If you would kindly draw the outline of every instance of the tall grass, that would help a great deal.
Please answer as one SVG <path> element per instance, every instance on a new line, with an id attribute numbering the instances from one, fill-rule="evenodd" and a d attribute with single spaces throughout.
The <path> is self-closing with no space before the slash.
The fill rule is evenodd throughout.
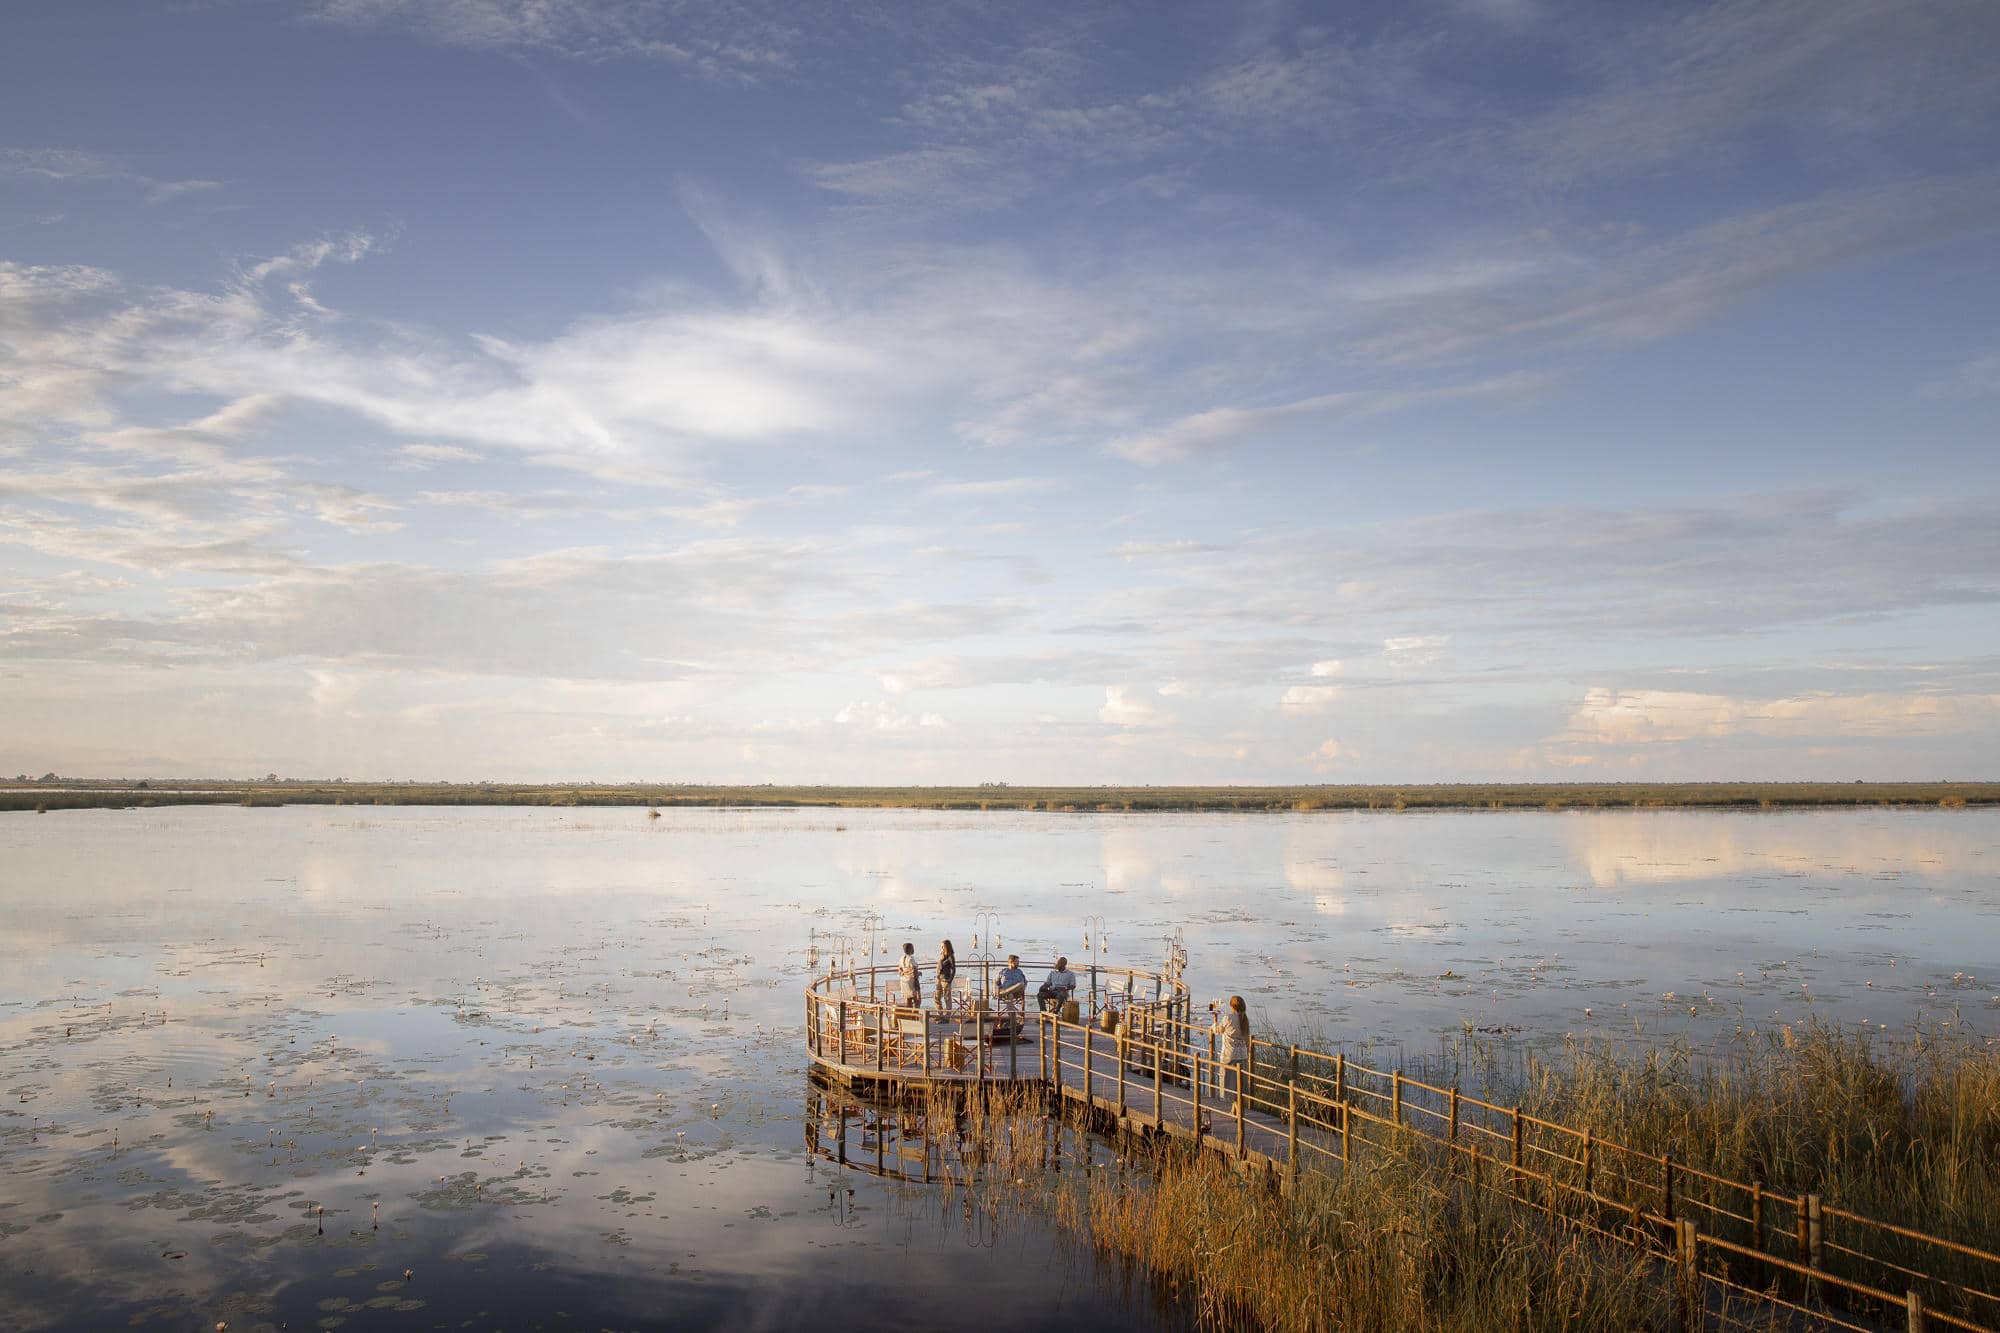
<path id="1" fill-rule="evenodd" d="M 1930 1028 L 1912 1042 L 1886 1044 L 1817 1020 L 1763 1037 L 1727 1061 L 1697 1060 L 1683 1047 L 1632 1060 L 1586 1044 L 1572 1045 L 1561 1062 L 1530 1061 L 1521 1100 L 1531 1114 L 1574 1126 L 1589 1126 L 1604 1138 L 1651 1151 L 1671 1150 L 1681 1163 L 1782 1196 L 1819 1195 L 1833 1207 L 2000 1253 L 2000 1050 L 1955 1025 Z M 1932 1247 L 1871 1231 L 1869 1253 L 1933 1275 L 1993 1290 L 1995 1269 Z M 1688 1195 L 1742 1210 L 1742 1199 L 1693 1179 L 1685 1183 Z M 1880 1283 L 1891 1275 L 1859 1264 L 1855 1276 Z"/>
<path id="2" fill-rule="evenodd" d="M 1309 1177 L 1287 1194 L 1210 1156 L 1175 1147 L 1148 1179 L 1096 1178 L 1056 1197 L 1056 1218 L 1095 1249 L 1139 1261 L 1208 1327 L 1306 1331 L 1336 1330 L 1638 1329 L 1666 1325 L 1673 1296 L 1654 1262 L 1639 1252 L 1556 1226 L 1501 1194 L 1493 1181 L 1435 1172 L 1411 1157 L 1373 1157 L 1337 1178 Z"/>
<path id="3" fill-rule="evenodd" d="M 1330 1176 L 1304 1172 L 1290 1189 L 1177 1141 L 1093 1138 L 1073 1108 L 1052 1110 L 1037 1088 L 1019 1088 L 982 1102 L 934 1093 L 908 1127 L 958 1151 L 947 1179 L 975 1191 L 993 1217 L 1051 1221 L 1098 1258 L 1140 1273 L 1202 1327 L 1289 1330 L 1673 1329 L 1690 1295 L 1655 1254 L 1591 1230 L 1622 1231 L 1622 1212 L 1548 1211 L 1545 1191 L 1510 1189 L 1506 1163 L 1488 1158 L 1479 1166 L 1415 1135 L 1375 1135 L 1352 1163 Z M 1744 1198 L 1705 1185 L 1695 1171 L 1763 1185 L 1774 1201 L 1769 1248 L 1788 1257 L 1795 1198 L 1813 1192 L 1835 1207 L 1989 1250 L 2000 1250 L 2000 1050 L 1954 1027 L 1928 1031 L 1915 1043 L 1888 1045 L 1824 1024 L 1807 1024 L 1745 1046 L 1724 1062 L 1676 1046 L 1632 1056 L 1607 1045 L 1571 1044 L 1559 1058 L 1529 1057 L 1511 1069 L 1508 1095 L 1531 1115 L 1593 1131 L 1598 1143 L 1672 1155 L 1685 1168 L 1676 1196 L 1686 1205 L 1704 1197 L 1741 1213 Z M 1834 1238 L 1933 1277 L 1992 1289 L 1993 1267 L 1893 1235 L 1829 1222 Z M 1783 1310 L 1738 1298 L 1732 1308 L 1711 1288 L 1702 1300 L 1706 1327 L 1799 1328 Z M 1901 1292 L 1907 1277 L 1836 1254 L 1828 1269 Z M 1774 1275 L 1750 1262 L 1732 1274 L 1749 1287 L 1764 1288 Z M 1609 1188 L 1609 1159 L 1600 1157 L 1599 1191 Z M 1959 1303 L 1960 1312 L 1982 1321 L 1993 1312 Z M 1950 1308 L 1949 1294 L 1938 1288 L 1931 1307 Z M 1704 1231 L 1729 1221 L 1703 1213 Z M 1783 1295 L 1800 1299 L 1796 1285 L 1780 1279 Z"/>

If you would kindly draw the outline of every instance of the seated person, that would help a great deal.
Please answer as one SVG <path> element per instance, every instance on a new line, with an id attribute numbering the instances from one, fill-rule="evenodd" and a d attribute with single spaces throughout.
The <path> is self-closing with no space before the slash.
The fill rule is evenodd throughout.
<path id="1" fill-rule="evenodd" d="M 1076 986 L 1076 977 L 1068 968 L 1067 957 L 1059 957 L 1054 968 L 1049 974 L 1038 990 L 1037 997 L 1041 1008 L 1047 1011 L 1059 1010 L 1063 1002 L 1071 998 Z"/>
<path id="2" fill-rule="evenodd" d="M 1007 960 L 1007 966 L 1001 970 L 996 979 L 997 985 L 996 995 L 1004 1007 L 1016 1009 L 1020 1008 L 1025 997 L 1027 982 L 1025 974 L 1019 966 L 1019 955 L 1010 953 Z"/>

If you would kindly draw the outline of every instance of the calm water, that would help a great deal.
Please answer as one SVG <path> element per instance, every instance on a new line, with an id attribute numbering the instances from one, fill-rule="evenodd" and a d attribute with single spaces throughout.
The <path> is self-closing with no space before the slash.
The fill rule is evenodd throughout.
<path id="1" fill-rule="evenodd" d="M 1160 1310 L 1042 1228 L 964 1214 L 940 1191 L 841 1171 L 804 1151 L 808 1095 L 799 1025 L 809 948 L 852 948 L 867 908 L 929 958 L 946 933 L 969 955 L 976 912 L 995 911 L 1005 949 L 1083 959 L 1084 919 L 1101 914 L 1116 959 L 1157 965 L 1166 936 L 1183 931 L 1198 995 L 1244 993 L 1258 1026 L 1392 1058 L 1421 1055 L 1470 1028 L 1530 1043 L 1576 1034 L 1711 1044 L 1813 1014 L 1895 1036 L 1921 1021 L 1959 1021 L 1988 1041 L 2000 1031 L 2000 816 L 1993 812 L 1334 814 L 1244 817 L 769 811 L 294 809 L 218 807 L 0 817 L 0 1328 L 575 1328 L 931 1325 L 1157 1327 Z"/>

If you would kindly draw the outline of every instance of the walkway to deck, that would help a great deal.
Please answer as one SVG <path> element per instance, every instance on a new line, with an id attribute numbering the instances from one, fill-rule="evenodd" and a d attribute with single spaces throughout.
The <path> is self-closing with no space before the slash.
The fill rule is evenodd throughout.
<path id="1" fill-rule="evenodd" d="M 1189 996 L 1177 979 L 1129 969 L 1098 967 L 1071 1016 L 1029 1012 L 1018 1041 L 996 1040 L 996 1018 L 972 995 L 956 995 L 943 1013 L 903 1008 L 857 996 L 857 980 L 890 991 L 880 976 L 829 976 L 807 993 L 808 1044 L 816 1077 L 885 1089 L 1039 1084 L 1067 1103 L 1086 1106 L 1102 1126 L 1189 1140 L 1240 1165 L 1290 1182 L 1306 1171 L 1330 1173 L 1369 1149 L 1414 1155 L 1545 1212 L 1551 1221 L 1645 1250 L 1695 1276 L 1710 1292 L 1791 1310 L 1815 1327 L 1874 1333 L 1887 1319 L 1906 1329 L 2000 1330 L 2000 1254 L 1837 1208 L 1813 1193 L 1781 1194 L 1678 1163 L 1672 1153 L 1639 1150 L 1505 1106 L 1309 1049 L 1252 1041 L 1246 1097 L 1225 1096 L 1221 1082 L 1238 1074 L 1218 1061 L 1209 1028 L 1192 1023 Z"/>

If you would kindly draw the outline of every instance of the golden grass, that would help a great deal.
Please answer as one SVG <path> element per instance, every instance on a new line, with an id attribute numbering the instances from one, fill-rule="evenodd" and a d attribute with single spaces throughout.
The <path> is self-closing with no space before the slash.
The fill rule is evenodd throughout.
<path id="1" fill-rule="evenodd" d="M 1291 1189 L 1178 1141 L 1092 1138 L 1074 1108 L 1053 1112 L 1038 1088 L 1016 1088 L 983 1101 L 936 1093 L 920 1110 L 916 1131 L 968 1147 L 954 1176 L 995 1218 L 1050 1219 L 1101 1260 L 1142 1274 L 1200 1327 L 1287 1330 L 1671 1329 L 1687 1293 L 1657 1256 L 1575 1223 L 1622 1235 L 1626 1215 L 1617 1208 L 1550 1217 L 1538 1186 L 1510 1190 L 1505 1163 L 1489 1157 L 1479 1166 L 1413 1134 L 1373 1133 L 1350 1167 L 1330 1175 L 1305 1173 Z M 1939 1028 L 1911 1045 L 1890 1046 L 1816 1023 L 1744 1047 L 1729 1063 L 1697 1060 L 1685 1047 L 1621 1056 L 1607 1046 L 1572 1045 L 1561 1059 L 1529 1059 L 1504 1094 L 1535 1116 L 1593 1131 L 1598 1143 L 1671 1154 L 1684 1170 L 1675 1197 L 1713 1235 L 1729 1224 L 1693 1207 L 1704 1198 L 1740 1212 L 1745 1199 L 1704 1185 L 1695 1170 L 1764 1185 L 1772 1201 L 1767 1246 L 1789 1258 L 1795 1198 L 1814 1192 L 1836 1207 L 1990 1250 L 2000 1249 L 2000 1052 L 1955 1028 Z M 1991 1288 L 1992 1266 L 1839 1222 L 1833 1238 L 1937 1278 Z M 1785 1311 L 1742 1299 L 1727 1308 L 1708 1290 L 1706 1327 L 1790 1328 Z M 1904 1279 L 1843 1256 L 1834 1270 L 1901 1292 Z M 1774 1279 L 1761 1265 L 1736 1264 L 1731 1276 L 1758 1289 Z M 1987 1315 L 1937 1289 L 1932 1308 Z"/>

